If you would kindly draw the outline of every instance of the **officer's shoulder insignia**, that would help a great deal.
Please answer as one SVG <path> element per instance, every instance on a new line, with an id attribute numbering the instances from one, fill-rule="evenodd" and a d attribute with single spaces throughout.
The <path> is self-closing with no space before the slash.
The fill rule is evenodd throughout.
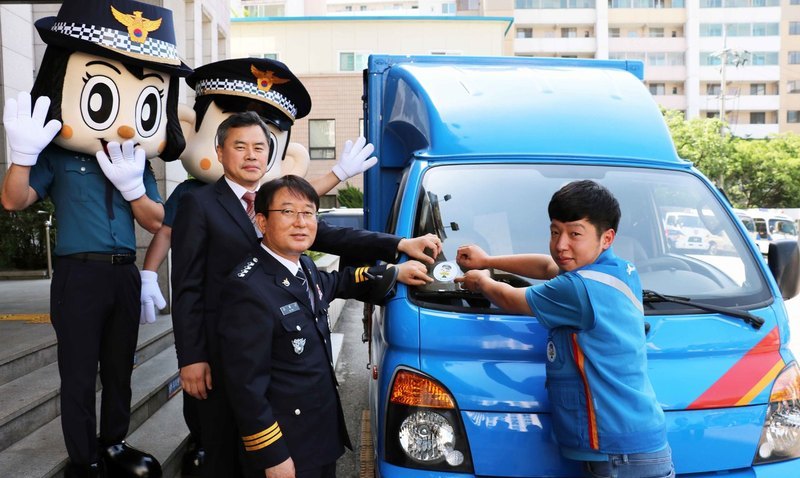
<path id="1" fill-rule="evenodd" d="M 255 267 L 258 261 L 257 257 L 250 256 L 243 262 L 238 266 L 236 270 L 237 270 L 236 275 L 240 278 L 244 278 L 248 276 Z"/>

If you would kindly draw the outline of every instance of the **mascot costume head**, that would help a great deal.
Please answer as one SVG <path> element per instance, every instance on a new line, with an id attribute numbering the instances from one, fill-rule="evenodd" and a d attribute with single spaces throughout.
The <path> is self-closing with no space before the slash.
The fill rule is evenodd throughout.
<path id="1" fill-rule="evenodd" d="M 147 159 L 159 156 L 166 161 L 177 159 L 185 145 L 177 114 L 179 78 L 192 72 L 178 57 L 171 11 L 155 6 L 128 0 L 83 0 L 64 2 L 56 17 L 47 17 L 36 22 L 36 27 L 47 47 L 31 93 L 32 97 L 47 96 L 51 99 L 50 117 L 62 121 L 62 129 L 52 142 L 67 150 L 93 155 L 112 141 L 122 142 L 129 139 L 145 151 Z"/>
<path id="2" fill-rule="evenodd" d="M 306 174 L 310 160 L 307 150 L 298 143 L 289 143 L 291 128 L 296 120 L 306 116 L 311 108 L 310 96 L 300 80 L 281 62 L 267 59 L 248 58 L 224 60 L 198 67 L 187 79 L 187 84 L 194 89 L 196 94 L 193 114 L 181 114 L 181 123 L 187 144 L 181 158 L 184 168 L 194 177 L 206 183 L 214 182 L 223 175 L 222 165 L 217 161 L 215 139 L 218 125 L 232 114 L 247 111 L 254 111 L 266 122 L 269 131 L 270 153 L 266 174 L 262 181 L 267 181 L 283 175 L 292 174 L 302 176 Z"/>

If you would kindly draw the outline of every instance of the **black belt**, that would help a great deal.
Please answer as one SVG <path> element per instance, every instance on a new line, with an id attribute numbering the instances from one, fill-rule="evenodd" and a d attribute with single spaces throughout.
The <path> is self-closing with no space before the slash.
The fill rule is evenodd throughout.
<path id="1" fill-rule="evenodd" d="M 79 260 L 85 262 L 89 261 L 109 263 L 115 265 L 120 265 L 133 264 L 136 259 L 136 254 L 112 254 L 90 253 L 77 253 L 75 254 L 66 255 L 61 257 Z"/>

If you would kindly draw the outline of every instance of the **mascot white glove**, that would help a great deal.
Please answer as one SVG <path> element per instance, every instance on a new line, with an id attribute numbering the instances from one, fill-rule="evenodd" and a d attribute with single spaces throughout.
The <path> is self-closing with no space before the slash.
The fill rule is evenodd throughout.
<path id="1" fill-rule="evenodd" d="M 370 157 L 374 150 L 374 146 L 370 143 L 366 143 L 366 139 L 362 136 L 357 139 L 355 145 L 351 140 L 347 140 L 340 158 L 336 165 L 332 168 L 332 172 L 342 181 L 359 174 L 374 166 L 378 161 L 377 157 Z"/>
<path id="2" fill-rule="evenodd" d="M 145 151 L 141 148 L 134 148 L 134 141 L 128 140 L 121 145 L 115 141 L 107 143 L 108 157 L 103 150 L 96 152 L 98 164 L 109 181 L 119 190 L 126 201 L 133 201 L 144 195 L 146 191 L 143 180 L 145 161 Z"/>
<path id="3" fill-rule="evenodd" d="M 153 271 L 143 270 L 140 272 L 142 285 L 141 290 L 141 303 L 140 324 L 153 323 L 156 321 L 156 308 L 160 310 L 166 307 L 166 302 L 159 288 L 157 277 L 157 273 Z"/>
<path id="4" fill-rule="evenodd" d="M 17 99 L 9 98 L 4 108 L 3 121 L 11 152 L 9 159 L 11 163 L 22 166 L 32 166 L 36 164 L 39 155 L 61 129 L 61 123 L 55 119 L 45 122 L 50 104 L 50 99 L 44 95 L 38 98 L 31 114 L 31 95 L 24 91 L 19 93 Z"/>

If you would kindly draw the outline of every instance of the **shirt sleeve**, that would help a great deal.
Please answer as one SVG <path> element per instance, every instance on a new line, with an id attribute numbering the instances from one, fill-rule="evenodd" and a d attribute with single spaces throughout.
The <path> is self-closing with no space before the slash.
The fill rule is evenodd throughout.
<path id="1" fill-rule="evenodd" d="M 574 274 L 562 274 L 545 283 L 529 287 L 526 292 L 526 299 L 531 309 L 539 322 L 547 328 L 553 328 L 565 326 L 581 329 L 587 329 L 592 327 L 594 323 L 594 314 L 585 285 L 581 279 Z"/>
<path id="2" fill-rule="evenodd" d="M 146 191 L 146 195 L 152 200 L 159 203 L 163 202 L 161 197 L 158 191 L 157 185 L 150 161 L 146 160 L 144 172 L 143 181 Z"/>
<path id="3" fill-rule="evenodd" d="M 54 174 L 50 157 L 47 153 L 48 149 L 45 149 L 39 156 L 36 164 L 31 169 L 29 179 L 29 184 L 31 188 L 33 188 L 40 200 L 48 196 L 48 190 L 54 178 Z"/>

